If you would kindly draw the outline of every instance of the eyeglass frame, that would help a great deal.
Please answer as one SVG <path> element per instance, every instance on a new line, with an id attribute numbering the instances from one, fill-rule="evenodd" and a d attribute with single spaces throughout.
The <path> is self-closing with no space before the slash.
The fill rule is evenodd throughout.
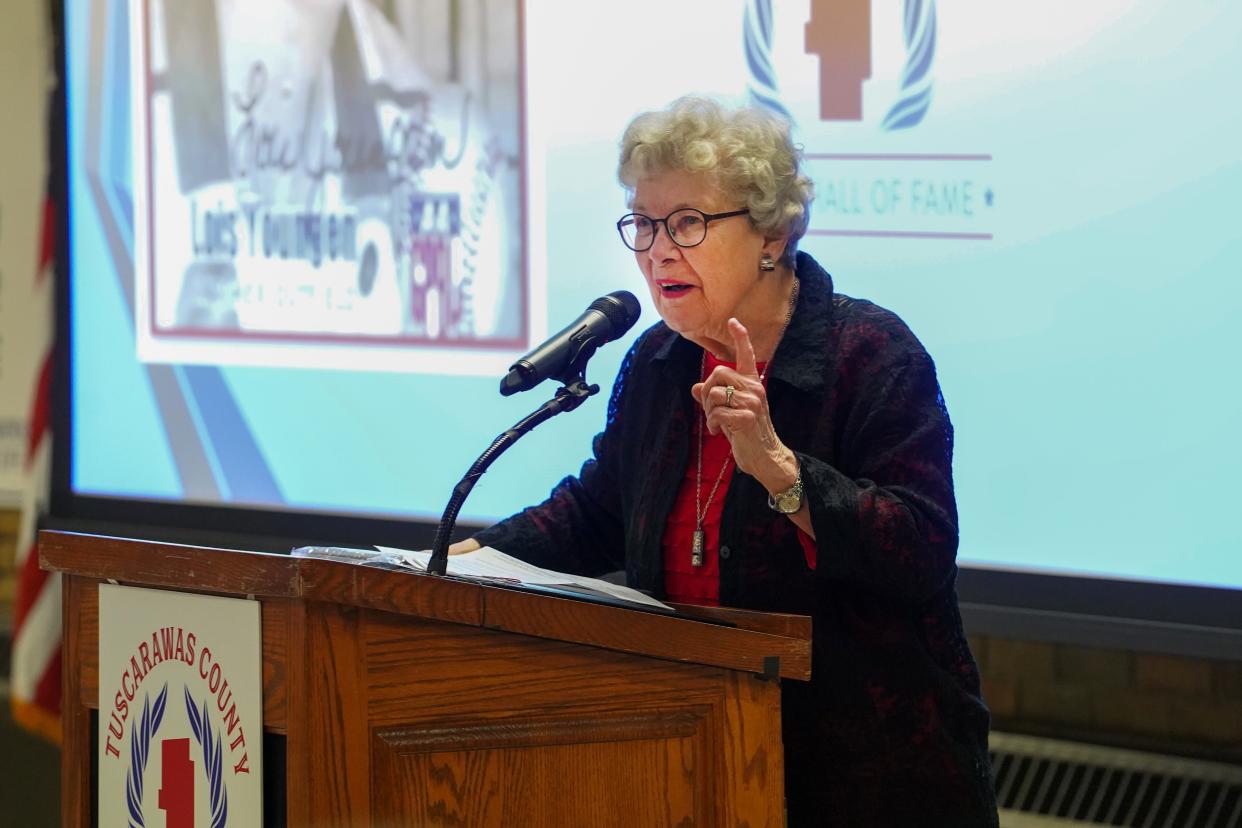
<path id="1" fill-rule="evenodd" d="M 743 215 L 749 215 L 749 209 L 745 209 L 709 214 L 696 208 L 688 207 L 683 207 L 672 211 L 663 218 L 657 218 L 638 212 L 625 213 L 616 223 L 617 230 L 627 248 L 635 252 L 645 252 L 653 247 L 658 233 L 658 228 L 652 234 L 651 241 L 646 247 L 639 249 L 632 246 L 626 238 L 622 223 L 627 219 L 633 216 L 640 216 L 650 221 L 655 225 L 663 224 L 666 234 L 671 241 L 679 247 L 686 249 L 695 247 L 701 244 L 706 240 L 708 226 L 711 221 Z M 672 215 L 686 211 L 698 213 L 704 219 L 704 227 L 703 238 L 692 244 L 681 244 L 669 229 L 668 220 Z"/>

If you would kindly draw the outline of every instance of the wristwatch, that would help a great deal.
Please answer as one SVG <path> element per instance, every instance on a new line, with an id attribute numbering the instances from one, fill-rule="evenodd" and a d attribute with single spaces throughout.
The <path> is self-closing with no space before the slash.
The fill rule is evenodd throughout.
<path id="1" fill-rule="evenodd" d="M 781 514 L 790 515 L 797 513 L 802 508 L 802 501 L 803 489 L 800 468 L 796 480 L 791 487 L 774 495 L 768 495 L 768 507 Z"/>

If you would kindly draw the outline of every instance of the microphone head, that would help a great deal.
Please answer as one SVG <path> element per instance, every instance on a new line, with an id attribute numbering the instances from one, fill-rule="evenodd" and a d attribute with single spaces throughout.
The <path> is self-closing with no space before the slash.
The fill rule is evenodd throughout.
<path id="1" fill-rule="evenodd" d="M 588 309 L 598 311 L 604 314 L 609 321 L 612 331 L 610 339 L 616 339 L 623 335 L 635 324 L 641 313 L 641 305 L 630 291 L 620 290 L 608 294 L 592 302 Z"/>
<path id="2" fill-rule="evenodd" d="M 573 372 L 581 373 L 586 362 L 600 345 L 618 339 L 632 327 L 641 313 L 641 306 L 633 294 L 627 291 L 616 291 L 593 301 L 582 317 L 512 365 L 500 384 L 500 394 L 506 396 L 530 389 L 547 378 L 557 378 L 568 383 L 564 376 Z"/>

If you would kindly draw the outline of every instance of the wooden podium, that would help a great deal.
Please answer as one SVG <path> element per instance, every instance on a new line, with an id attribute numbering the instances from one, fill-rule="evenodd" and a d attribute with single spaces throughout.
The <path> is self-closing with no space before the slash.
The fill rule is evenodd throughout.
<path id="1" fill-rule="evenodd" d="M 289 826 L 784 826 L 783 758 L 778 678 L 806 680 L 810 674 L 810 620 L 803 617 L 698 608 L 699 615 L 736 627 L 434 577 L 328 561 L 57 532 L 41 532 L 38 551 L 43 568 L 64 573 L 62 824 L 84 828 L 94 824 L 91 778 L 96 752 L 90 714 L 98 695 L 98 584 L 105 580 L 136 586 L 252 598 L 261 602 L 264 727 L 286 737 L 285 809 Z"/>

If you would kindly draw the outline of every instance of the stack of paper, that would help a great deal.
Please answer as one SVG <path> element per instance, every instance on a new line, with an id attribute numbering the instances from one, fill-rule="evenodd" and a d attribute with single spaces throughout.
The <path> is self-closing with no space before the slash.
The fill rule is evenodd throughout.
<path id="1" fill-rule="evenodd" d="M 537 586 L 564 587 L 572 591 L 598 595 L 639 605 L 671 610 L 667 605 L 634 589 L 594 578 L 551 571 L 529 564 L 491 547 L 483 547 L 472 552 L 449 556 L 447 573 L 451 575 L 487 582 Z M 432 553 L 428 550 L 412 551 L 386 547 L 375 547 L 379 551 L 338 547 L 303 547 L 293 550 L 293 555 L 364 564 L 378 564 L 425 572 Z"/>

